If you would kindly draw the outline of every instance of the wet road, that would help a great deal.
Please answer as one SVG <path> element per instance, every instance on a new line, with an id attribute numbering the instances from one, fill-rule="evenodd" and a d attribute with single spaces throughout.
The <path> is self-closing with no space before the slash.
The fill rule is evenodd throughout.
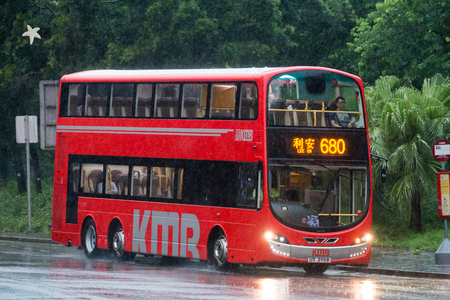
<path id="1" fill-rule="evenodd" d="M 90 261 L 85 258 L 83 253 L 74 247 L 70 248 L 59 245 L 4 241 L 0 241 L 0 299 L 272 299 L 411 299 L 450 299 L 450 285 L 448 279 L 410 278 L 356 273 L 334 270 L 327 271 L 323 277 L 308 277 L 302 269 L 294 268 L 271 269 L 265 268 L 242 267 L 235 273 L 219 273 L 211 267 L 196 261 L 190 261 L 176 264 L 160 258 L 146 258 L 138 255 L 134 262 L 120 263 L 107 259 Z"/>

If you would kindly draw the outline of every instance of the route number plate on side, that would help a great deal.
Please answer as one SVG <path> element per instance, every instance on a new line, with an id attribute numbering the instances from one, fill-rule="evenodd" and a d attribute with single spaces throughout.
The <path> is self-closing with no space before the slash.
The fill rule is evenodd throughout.
<path id="1" fill-rule="evenodd" d="M 331 257 L 308 257 L 308 262 L 313 263 L 331 263 Z"/>

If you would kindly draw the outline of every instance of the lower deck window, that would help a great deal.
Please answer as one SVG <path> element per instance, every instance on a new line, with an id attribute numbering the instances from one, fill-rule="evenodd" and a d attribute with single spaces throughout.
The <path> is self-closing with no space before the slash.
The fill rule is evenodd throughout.
<path id="1" fill-rule="evenodd" d="M 261 208 L 263 195 L 262 182 L 262 169 L 259 163 L 212 161 L 177 160 L 162 159 L 110 157 L 84 156 L 74 155 L 69 158 L 70 162 L 68 186 L 68 198 L 77 195 L 113 198 L 176 203 L 211 206 L 250 208 Z"/>

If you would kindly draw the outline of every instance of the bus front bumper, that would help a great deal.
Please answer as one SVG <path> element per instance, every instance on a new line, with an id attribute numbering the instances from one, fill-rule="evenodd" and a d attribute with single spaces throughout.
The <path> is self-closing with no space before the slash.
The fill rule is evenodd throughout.
<path id="1" fill-rule="evenodd" d="M 272 241 L 267 241 L 273 254 L 288 258 L 292 261 L 301 260 L 301 262 L 320 263 L 337 263 L 344 260 L 354 260 L 366 256 L 370 251 L 370 243 L 363 243 L 356 245 L 343 246 L 325 247 L 317 247 L 307 246 L 293 245 Z"/>

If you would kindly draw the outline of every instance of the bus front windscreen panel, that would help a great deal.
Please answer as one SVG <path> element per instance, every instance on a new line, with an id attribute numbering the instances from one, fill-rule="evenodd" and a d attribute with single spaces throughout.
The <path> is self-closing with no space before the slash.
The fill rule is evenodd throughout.
<path id="1" fill-rule="evenodd" d="M 309 231 L 314 231 L 326 229 L 333 231 L 351 227 L 361 222 L 367 214 L 369 207 L 369 173 L 366 167 L 313 164 L 303 164 L 299 162 L 291 162 L 287 163 L 273 163 L 269 165 L 269 199 L 272 212 L 279 221 L 289 227 Z"/>
<path id="2" fill-rule="evenodd" d="M 365 128 L 364 111 L 362 100 L 362 92 L 357 82 L 352 77 L 339 73 L 322 70 L 302 70 L 277 75 L 269 82 L 267 99 L 268 103 L 268 126 L 275 126 L 304 127 L 324 128 L 343 127 L 354 129 L 361 128 Z"/>

